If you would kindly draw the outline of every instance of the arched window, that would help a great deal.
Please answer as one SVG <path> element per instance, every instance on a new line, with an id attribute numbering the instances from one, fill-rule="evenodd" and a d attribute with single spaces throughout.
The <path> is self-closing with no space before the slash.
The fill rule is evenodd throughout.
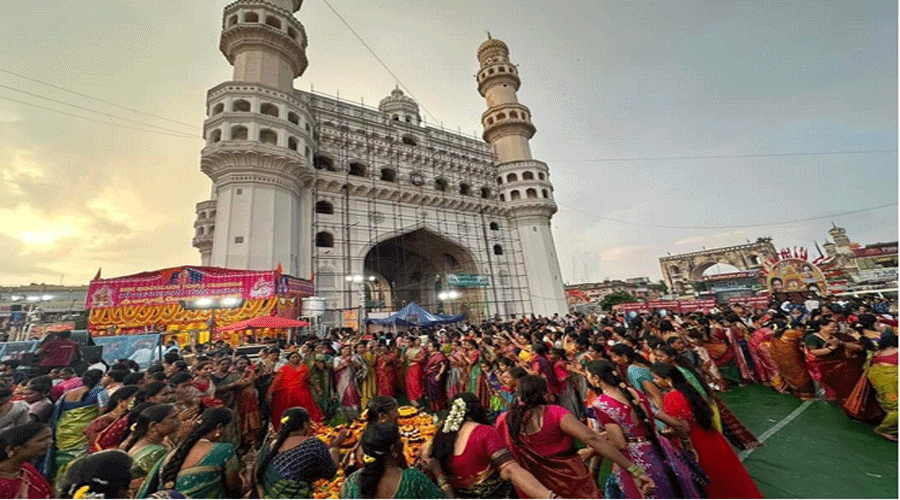
<path id="1" fill-rule="evenodd" d="M 271 103 L 263 103 L 260 108 L 260 113 L 263 114 L 275 117 L 279 117 L 279 110 L 277 106 Z"/>
<path id="2" fill-rule="evenodd" d="M 532 188 L 528 188 L 526 191 L 526 197 L 530 199 L 538 197 L 536 189 Z"/>
<path id="3" fill-rule="evenodd" d="M 541 180 L 545 180 L 545 176 L 544 173 L 540 172 L 538 172 L 538 179 Z"/>
<path id="4" fill-rule="evenodd" d="M 278 18 L 271 16 L 267 16 L 266 19 L 265 24 L 280 30 L 282 26 L 281 22 Z"/>
<path id="5" fill-rule="evenodd" d="M 229 17 L 228 24 L 229 27 L 236 25 L 238 21 L 238 16 L 236 15 L 232 15 L 234 16 Z"/>
<path id="6" fill-rule="evenodd" d="M 214 233 L 215 226 L 210 226 L 208 229 L 208 235 L 213 235 Z"/>
<path id="7" fill-rule="evenodd" d="M 489 125 L 493 124 L 494 121 L 493 118 L 489 118 L 491 117 L 487 118 L 487 124 Z"/>
<path id="8" fill-rule="evenodd" d="M 366 175 L 366 166 L 359 162 L 354 162 L 349 164 L 349 174 L 354 176 L 365 177 Z"/>
<path id="9" fill-rule="evenodd" d="M 503 255 L 503 249 L 501 245 L 497 244 L 493 246 L 493 251 L 494 255 Z"/>
<path id="10" fill-rule="evenodd" d="M 498 231 L 499 229 L 499 224 L 496 222 L 490 222 L 489 227 L 490 230 L 494 231 Z"/>
<path id="11" fill-rule="evenodd" d="M 260 142 L 267 144 L 276 145 L 278 141 L 278 137 L 276 132 L 270 129 L 261 129 L 260 131 L 259 138 Z"/>
<path id="12" fill-rule="evenodd" d="M 217 103 L 213 108 L 212 115 L 216 115 L 222 113 L 224 110 L 224 104 L 222 103 Z"/>
<path id="13" fill-rule="evenodd" d="M 289 112 L 287 118 L 289 122 L 295 124 L 295 125 L 299 125 L 299 117 L 296 113 L 290 112 Z"/>
<path id="14" fill-rule="evenodd" d="M 514 111 L 510 111 L 509 117 L 514 119 L 518 118 L 518 113 Z"/>
<path id="15" fill-rule="evenodd" d="M 509 183 L 518 181 L 518 177 L 515 173 L 511 173 L 507 175 L 507 182 Z"/>
<path id="16" fill-rule="evenodd" d="M 510 196 L 511 201 L 513 201 L 521 199 L 521 195 L 519 191 L 518 190 L 515 190 L 511 191 Z"/>
<path id="17" fill-rule="evenodd" d="M 415 138 L 410 135 L 403 135 L 401 141 L 405 144 L 412 146 L 416 146 L 417 144 Z"/>
<path id="18" fill-rule="evenodd" d="M 549 193 L 547 189 L 542 189 L 542 192 L 543 198 L 549 198 Z"/>
<path id="19" fill-rule="evenodd" d="M 499 193 L 499 200 L 502 202 L 506 201 L 505 200 L 505 196 L 502 192 L 500 195 Z"/>
<path id="20" fill-rule="evenodd" d="M 200 212 L 198 216 L 198 219 L 205 219 L 207 217 L 206 212 Z"/>
<path id="21" fill-rule="evenodd" d="M 202 236 L 204 233 L 204 229 L 202 226 L 197 228 L 196 233 L 197 236 Z"/>
<path id="22" fill-rule="evenodd" d="M 506 115 L 504 113 L 500 113 L 496 115 L 496 117 L 499 121 L 500 120 L 506 119 Z"/>
<path id="23" fill-rule="evenodd" d="M 506 72 L 506 68 L 502 66 L 500 66 L 497 71 L 500 73 L 504 73 Z"/>
<path id="24" fill-rule="evenodd" d="M 446 180 L 442 178 L 439 178 L 435 180 L 435 189 L 439 190 L 440 191 L 446 191 L 447 189 L 448 184 Z"/>
<path id="25" fill-rule="evenodd" d="M 382 168 L 381 171 L 381 175 L 380 180 L 388 182 L 396 182 L 396 173 L 393 169 L 389 168 Z"/>
<path id="26" fill-rule="evenodd" d="M 250 112 L 251 108 L 250 102 L 242 99 L 241 100 L 237 100 L 233 102 L 232 107 L 232 112 Z"/>
<path id="27" fill-rule="evenodd" d="M 212 210 L 209 215 L 210 218 L 215 219 L 217 212 L 216 210 Z"/>
<path id="28" fill-rule="evenodd" d="M 314 167 L 318 170 L 322 170 L 335 171 L 333 159 L 332 161 L 330 158 L 324 156 L 316 155 L 314 158 Z"/>
<path id="29" fill-rule="evenodd" d="M 244 14 L 244 22 L 247 23 L 258 23 L 259 21 L 259 16 L 257 13 L 253 12 L 248 12 Z"/>
<path id="30" fill-rule="evenodd" d="M 485 199 L 489 199 L 491 196 L 491 192 L 490 188 L 484 187 L 482 187 L 480 191 L 481 193 L 481 198 Z"/>
<path id="31" fill-rule="evenodd" d="M 222 137 L 222 131 L 219 129 L 214 129 L 210 135 L 210 139 L 209 142 L 212 143 L 216 143 L 221 141 Z"/>
<path id="32" fill-rule="evenodd" d="M 497 179 L 497 184 L 499 185 L 503 183 L 503 181 L 502 176 L 498 176 Z"/>
<path id="33" fill-rule="evenodd" d="M 753 265 L 759 265 L 759 257 L 756 255 L 750 255 L 749 258 L 750 264 Z"/>
<path id="34" fill-rule="evenodd" d="M 332 203 L 323 200 L 316 203 L 315 209 L 316 213 L 323 214 L 334 214 L 334 209 Z"/>
<path id="35" fill-rule="evenodd" d="M 675 275 L 679 275 L 680 273 L 680 268 L 676 265 L 672 265 L 671 267 L 670 265 L 670 270 L 671 274 Z"/>
<path id="36" fill-rule="evenodd" d="M 243 126 L 236 126 L 231 128 L 231 140 L 248 140 L 248 129 Z"/>
<path id="37" fill-rule="evenodd" d="M 459 190 L 459 194 L 466 196 L 470 196 L 471 194 L 471 187 L 470 185 L 465 183 L 461 183 L 460 186 Z"/>
<path id="38" fill-rule="evenodd" d="M 325 248 L 334 248 L 334 238 L 332 234 L 328 232 L 322 232 L 316 233 L 316 247 Z"/>
<path id="39" fill-rule="evenodd" d="M 522 179 L 525 180 L 533 180 L 534 178 L 534 176 L 532 172 L 530 171 L 525 171 L 522 176 Z"/>
<path id="40" fill-rule="evenodd" d="M 294 151 L 298 151 L 298 140 L 294 137 L 289 137 L 288 140 L 288 148 L 294 150 Z"/>

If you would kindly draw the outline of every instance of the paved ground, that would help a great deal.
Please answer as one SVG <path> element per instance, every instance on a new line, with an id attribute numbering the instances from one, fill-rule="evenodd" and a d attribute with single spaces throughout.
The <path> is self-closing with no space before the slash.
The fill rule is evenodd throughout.
<path id="1" fill-rule="evenodd" d="M 872 432 L 872 427 L 849 419 L 837 405 L 822 401 L 803 402 L 792 396 L 780 394 L 761 386 L 751 386 L 733 390 L 720 396 L 737 416 L 759 437 L 765 437 L 764 446 L 744 455 L 744 464 L 766 498 L 898 498 L 898 445 L 882 438 Z"/>

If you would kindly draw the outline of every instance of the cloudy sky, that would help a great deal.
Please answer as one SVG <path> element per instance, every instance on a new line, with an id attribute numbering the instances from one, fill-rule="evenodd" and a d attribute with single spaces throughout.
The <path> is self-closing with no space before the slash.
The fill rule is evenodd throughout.
<path id="1" fill-rule="evenodd" d="M 518 99 L 530 108 L 538 131 L 531 144 L 534 156 L 549 163 L 560 209 L 552 222 L 566 282 L 646 276 L 659 280 L 658 257 L 772 236 L 777 247 L 808 246 L 823 241 L 832 219 L 860 244 L 897 240 L 897 3 L 886 1 L 692 1 L 504 0 L 423 2 L 419 0 L 328 0 L 375 51 L 426 111 L 426 121 L 471 134 L 479 130 L 484 104 L 475 87 L 476 50 L 488 32 L 508 43 L 523 80 Z M 6 5 L 0 43 L 0 284 L 48 283 L 85 284 L 101 266 L 106 277 L 200 261 L 191 243 L 195 203 L 209 198 L 210 182 L 198 169 L 206 89 L 231 78 L 231 69 L 217 49 L 224 0 L 34 0 Z M 294 85 L 374 105 L 397 84 L 322 0 L 306 0 L 298 15 L 308 34 L 310 68 Z M 878 210 L 765 227 L 748 226 L 819 217 L 890 204 Z M 19 77 L 13 73 L 77 92 L 81 96 Z M 95 123 L 48 109 L 119 124 Z"/>

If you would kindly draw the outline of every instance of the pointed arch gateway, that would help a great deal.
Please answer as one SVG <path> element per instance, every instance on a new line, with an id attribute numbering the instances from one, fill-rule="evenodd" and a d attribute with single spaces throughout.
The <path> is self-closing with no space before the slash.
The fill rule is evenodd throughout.
<path id="1" fill-rule="evenodd" d="M 479 274 L 478 264 L 471 251 L 460 244 L 426 227 L 420 227 L 400 234 L 393 233 L 384 235 L 372 243 L 364 257 L 365 274 L 378 277 L 373 283 L 367 299 L 375 308 L 394 312 L 413 300 L 431 312 L 459 313 L 467 314 L 471 317 L 479 317 L 482 300 L 482 288 L 457 289 L 461 294 L 460 298 L 451 302 L 442 302 L 438 297 L 439 292 L 447 290 L 447 276 L 453 274 Z"/>

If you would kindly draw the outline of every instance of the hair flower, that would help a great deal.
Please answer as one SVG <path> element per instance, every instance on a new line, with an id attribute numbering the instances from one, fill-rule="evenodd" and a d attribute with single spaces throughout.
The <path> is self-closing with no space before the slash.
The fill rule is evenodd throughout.
<path id="1" fill-rule="evenodd" d="M 281 418 L 280 423 L 283 425 L 287 424 L 289 420 L 289 417 L 287 416 L 285 416 Z"/>
<path id="2" fill-rule="evenodd" d="M 461 398 L 457 398 L 453 403 L 450 411 L 446 417 L 442 429 L 443 433 L 457 432 L 464 421 L 467 408 L 465 401 Z"/>
<path id="3" fill-rule="evenodd" d="M 367 454 L 364 454 L 362 458 L 364 463 L 369 464 L 374 463 L 377 459 Z"/>

